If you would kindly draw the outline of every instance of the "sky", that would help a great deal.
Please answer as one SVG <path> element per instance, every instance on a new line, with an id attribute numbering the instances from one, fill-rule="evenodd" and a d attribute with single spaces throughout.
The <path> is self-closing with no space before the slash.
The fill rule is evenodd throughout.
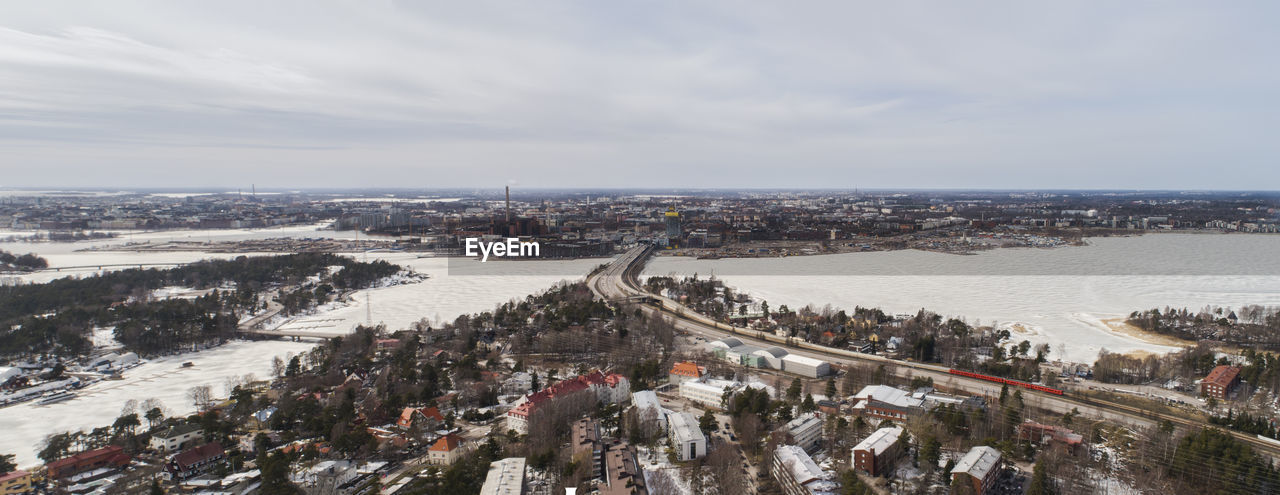
<path id="1" fill-rule="evenodd" d="M 0 187 L 461 187 L 668 187 L 1280 189 L 1280 70 L 1276 2 L 951 2 L 559 1 L 537 2 L 240 1 L 68 2 L 0 2 Z"/>

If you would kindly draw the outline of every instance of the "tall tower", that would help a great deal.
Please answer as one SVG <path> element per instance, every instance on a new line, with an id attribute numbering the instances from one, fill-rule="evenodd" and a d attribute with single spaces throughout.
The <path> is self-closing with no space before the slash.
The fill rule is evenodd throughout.
<path id="1" fill-rule="evenodd" d="M 507 220 L 502 225 L 503 235 L 511 235 L 511 185 L 507 185 Z"/>
<path id="2" fill-rule="evenodd" d="M 677 247 L 681 236 L 681 228 L 680 215 L 673 207 L 669 207 L 665 214 L 666 233 L 668 240 L 668 246 Z"/>

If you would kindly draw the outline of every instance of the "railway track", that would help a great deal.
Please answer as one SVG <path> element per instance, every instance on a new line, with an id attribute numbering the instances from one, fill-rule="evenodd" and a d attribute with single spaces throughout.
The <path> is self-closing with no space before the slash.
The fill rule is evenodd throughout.
<path id="1" fill-rule="evenodd" d="M 827 347 L 791 338 L 784 338 L 770 333 L 756 331 L 719 322 L 693 311 L 670 299 L 642 290 L 637 277 L 645 259 L 652 252 L 652 247 L 636 247 L 594 275 L 587 285 L 599 296 L 606 299 L 618 297 L 645 296 L 656 302 L 648 306 L 659 312 L 724 336 L 744 337 L 776 344 L 845 361 L 860 361 L 893 365 L 905 369 L 945 374 L 955 379 L 982 381 L 982 379 L 953 374 L 949 367 L 892 359 L 880 356 Z M 1130 405 L 1084 396 L 1068 390 L 1061 395 L 1029 388 L 1028 392 L 1049 400 L 1063 401 L 1068 405 L 1090 407 L 1142 421 L 1157 423 L 1165 420 L 1185 428 L 1215 427 L 1250 445 L 1255 451 L 1269 456 L 1274 460 L 1280 460 L 1280 442 L 1255 435 L 1239 432 L 1197 420 L 1153 411 Z"/>

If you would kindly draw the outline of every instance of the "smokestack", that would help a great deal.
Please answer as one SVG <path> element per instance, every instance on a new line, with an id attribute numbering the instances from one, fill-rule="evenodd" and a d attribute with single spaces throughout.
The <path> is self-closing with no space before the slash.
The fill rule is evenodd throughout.
<path id="1" fill-rule="evenodd" d="M 511 221 L 510 208 L 510 189 L 509 184 L 506 188 L 506 223 L 509 225 Z"/>

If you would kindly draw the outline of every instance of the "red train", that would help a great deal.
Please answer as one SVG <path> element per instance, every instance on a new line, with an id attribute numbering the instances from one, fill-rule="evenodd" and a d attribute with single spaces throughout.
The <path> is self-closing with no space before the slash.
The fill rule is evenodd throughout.
<path id="1" fill-rule="evenodd" d="M 964 371 L 953 369 L 949 369 L 950 374 L 956 375 L 1015 386 L 1056 395 L 1063 395 L 1063 391 L 1061 390 L 1034 384 L 993 376 Z"/>

